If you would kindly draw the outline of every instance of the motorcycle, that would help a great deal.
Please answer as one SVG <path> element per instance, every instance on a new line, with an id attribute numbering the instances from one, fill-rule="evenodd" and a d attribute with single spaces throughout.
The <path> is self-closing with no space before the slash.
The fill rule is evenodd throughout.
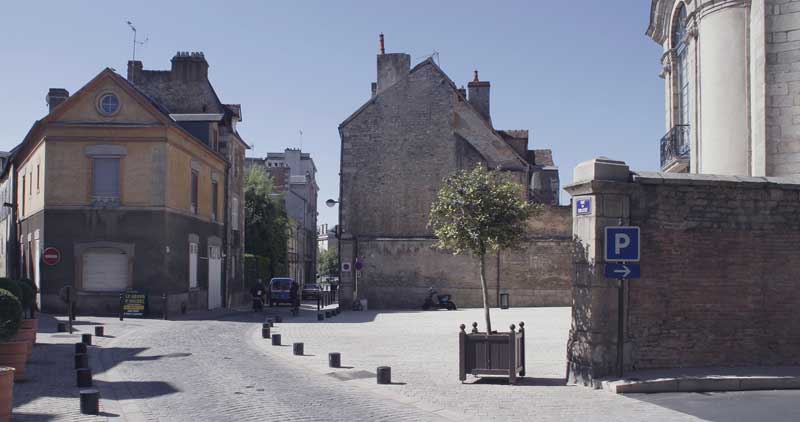
<path id="1" fill-rule="evenodd" d="M 431 288 L 422 306 L 422 310 L 428 310 L 432 308 L 452 310 L 456 310 L 456 306 L 454 302 L 451 301 L 451 295 L 447 294 L 439 295 L 437 291 Z M 433 300 L 434 294 L 436 297 L 436 301 Z"/>

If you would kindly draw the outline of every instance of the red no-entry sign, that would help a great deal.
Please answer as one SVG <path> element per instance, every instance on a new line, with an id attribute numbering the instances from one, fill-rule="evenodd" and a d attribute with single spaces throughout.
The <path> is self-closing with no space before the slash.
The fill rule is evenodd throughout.
<path id="1" fill-rule="evenodd" d="M 48 247 L 43 250 L 42 260 L 44 264 L 51 266 L 58 264 L 60 261 L 61 255 L 60 251 L 56 248 L 52 247 Z"/>

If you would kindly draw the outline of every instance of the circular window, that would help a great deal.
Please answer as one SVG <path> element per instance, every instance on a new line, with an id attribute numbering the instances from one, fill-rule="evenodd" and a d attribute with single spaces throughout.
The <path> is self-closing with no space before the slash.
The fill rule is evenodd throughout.
<path id="1" fill-rule="evenodd" d="M 98 104 L 98 108 L 101 114 L 108 116 L 114 115 L 118 112 L 120 105 L 118 97 L 112 93 L 107 93 L 102 95 L 99 99 Z"/>

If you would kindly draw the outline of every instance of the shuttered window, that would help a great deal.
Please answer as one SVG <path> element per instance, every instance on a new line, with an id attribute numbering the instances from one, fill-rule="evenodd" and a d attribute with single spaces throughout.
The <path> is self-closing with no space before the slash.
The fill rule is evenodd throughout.
<path id="1" fill-rule="evenodd" d="M 194 215 L 198 213 L 198 172 L 193 170 L 191 173 L 191 211 Z"/>
<path id="2" fill-rule="evenodd" d="M 92 170 L 93 178 L 93 196 L 97 197 L 112 198 L 119 198 L 120 194 L 120 158 L 92 158 L 93 166 Z"/>

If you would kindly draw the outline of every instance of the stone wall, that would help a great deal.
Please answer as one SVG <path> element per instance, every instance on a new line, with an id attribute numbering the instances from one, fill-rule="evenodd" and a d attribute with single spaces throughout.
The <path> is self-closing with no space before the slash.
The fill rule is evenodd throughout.
<path id="1" fill-rule="evenodd" d="M 570 379 L 586 383 L 617 372 L 618 282 L 603 277 L 603 232 L 605 226 L 623 224 L 641 227 L 641 279 L 627 281 L 625 289 L 623 370 L 627 371 L 656 368 L 720 366 L 800 365 L 800 315 L 795 311 L 800 299 L 797 280 L 800 257 L 796 250 L 800 239 L 800 179 L 789 179 L 657 173 L 629 173 L 624 163 L 597 160 L 577 166 L 574 184 L 566 188 L 577 199 L 591 198 L 595 208 L 590 216 L 575 216 L 574 229 L 581 257 L 577 261 L 572 329 L 568 347 Z M 592 167 L 590 174 L 579 174 L 588 167 Z"/>
<path id="2" fill-rule="evenodd" d="M 357 282 L 358 296 L 367 298 L 370 307 L 385 308 L 419 308 L 426 296 L 429 287 L 433 287 L 441 293 L 453 295 L 452 300 L 460 307 L 480 307 L 483 303 L 477 258 L 470 255 L 455 256 L 448 252 L 437 249 L 433 238 L 364 238 L 357 241 L 357 253 L 364 265 Z M 509 293 L 511 306 L 571 306 L 570 274 L 572 269 L 570 208 L 566 207 L 552 207 L 540 216 L 528 222 L 528 243 L 523 249 L 516 251 L 506 251 L 500 254 L 499 291 Z M 486 272 L 490 293 L 489 301 L 492 306 L 497 305 L 497 288 L 498 284 L 497 255 L 486 256 Z"/>

